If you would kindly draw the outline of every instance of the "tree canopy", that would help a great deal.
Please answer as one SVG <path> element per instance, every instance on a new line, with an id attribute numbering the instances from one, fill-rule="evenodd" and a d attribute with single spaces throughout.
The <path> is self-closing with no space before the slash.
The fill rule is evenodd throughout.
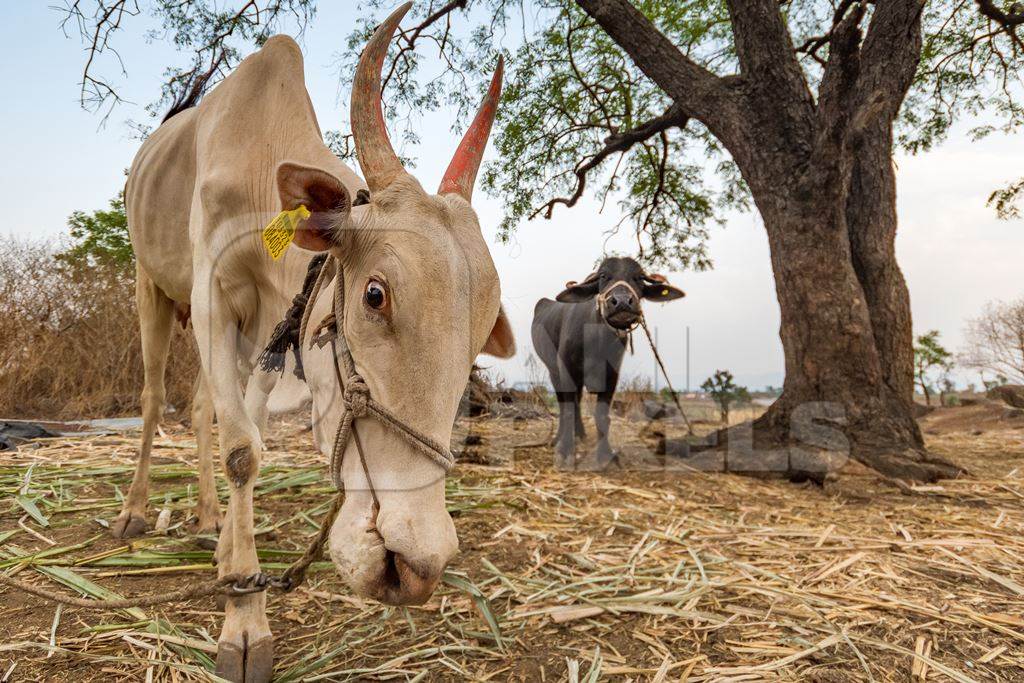
<path id="1" fill-rule="evenodd" d="M 68 219 L 69 232 L 72 240 L 71 246 L 57 255 L 58 259 L 68 263 L 93 263 L 100 262 L 126 268 L 131 267 L 134 263 L 134 254 L 128 232 L 124 201 L 124 191 L 110 200 L 108 210 L 97 210 L 90 213 L 79 210 L 74 212 Z"/>
<path id="2" fill-rule="evenodd" d="M 926 403 L 930 405 L 931 394 L 934 390 L 933 382 L 937 380 L 943 385 L 953 365 L 952 359 L 953 355 L 939 341 L 940 334 L 938 330 L 931 330 L 916 338 L 914 348 L 915 379 L 926 399 Z"/>
<path id="3" fill-rule="evenodd" d="M 497 124 L 496 146 L 501 158 L 484 169 L 483 187 L 506 202 L 501 234 L 508 237 L 525 218 L 547 217 L 590 196 L 609 214 L 607 230 L 633 229 L 640 257 L 650 265 L 701 268 L 711 265 L 705 248 L 708 231 L 729 209 L 750 207 L 750 196 L 728 152 L 702 122 L 679 109 L 577 2 L 566 0 L 429 0 L 416 3 L 386 64 L 384 96 L 393 134 L 414 143 L 419 115 L 453 105 L 465 123 L 500 51 L 507 57 L 509 75 Z M 1022 44 L 1015 32 L 1024 19 L 1014 6 L 993 0 L 928 0 L 922 4 L 923 42 L 917 73 L 898 117 L 898 144 L 910 152 L 923 152 L 941 142 L 958 119 L 971 119 L 973 136 L 1016 130 L 1022 121 L 1019 70 Z M 280 29 L 301 30 L 315 16 L 316 0 L 249 0 L 224 9 L 210 0 L 160 1 L 141 8 L 136 0 L 93 1 L 65 5 L 65 28 L 76 26 L 88 48 L 80 91 L 83 105 L 98 109 L 120 102 L 116 84 L 96 66 L 99 55 L 116 50 L 117 32 L 127 30 L 136 16 L 147 11 L 184 55 L 182 64 L 168 66 L 163 97 L 149 108 L 155 117 L 199 76 L 212 71 L 215 83 L 246 51 Z M 731 16 L 722 0 L 642 0 L 632 3 L 697 67 L 724 79 L 743 80 Z M 821 80 L 838 28 L 845 22 L 867 23 L 877 7 L 871 2 L 794 0 L 781 3 L 791 48 L 813 98 L 821 99 Z M 395 0 L 363 0 L 339 63 L 342 80 L 351 78 L 360 47 Z M 1003 216 L 1013 216 L 1023 182 L 1013 182 L 992 194 L 991 202 Z M 346 131 L 329 131 L 328 138 L 337 152 L 351 153 Z"/>

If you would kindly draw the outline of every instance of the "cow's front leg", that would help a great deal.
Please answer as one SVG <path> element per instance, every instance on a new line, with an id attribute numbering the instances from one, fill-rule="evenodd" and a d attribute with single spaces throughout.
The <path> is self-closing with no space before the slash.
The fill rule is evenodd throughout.
<path id="1" fill-rule="evenodd" d="M 222 529 L 217 555 L 219 576 L 235 574 L 245 577 L 255 576 L 259 570 L 253 531 L 253 492 L 260 464 L 261 440 L 258 428 L 247 411 L 238 376 L 238 321 L 228 308 L 214 280 L 210 278 L 209 292 L 193 291 L 193 320 L 203 365 L 219 423 L 221 463 L 229 486 L 228 516 Z M 216 669 L 218 676 L 240 683 L 262 683 L 271 680 L 273 661 L 273 640 L 265 612 L 266 596 L 264 592 L 228 597 L 225 606 L 225 619 L 218 643 Z"/>
<path id="2" fill-rule="evenodd" d="M 610 418 L 610 406 L 614 392 L 602 392 L 598 394 L 594 414 L 594 418 L 597 435 L 597 446 L 595 454 L 595 464 L 598 469 L 605 469 L 616 457 L 609 444 Z"/>
<path id="3" fill-rule="evenodd" d="M 563 469 L 573 469 L 575 462 L 575 438 L 576 416 L 580 410 L 576 398 L 576 392 L 558 392 L 556 396 L 559 404 L 559 423 L 556 441 L 556 467 Z"/>

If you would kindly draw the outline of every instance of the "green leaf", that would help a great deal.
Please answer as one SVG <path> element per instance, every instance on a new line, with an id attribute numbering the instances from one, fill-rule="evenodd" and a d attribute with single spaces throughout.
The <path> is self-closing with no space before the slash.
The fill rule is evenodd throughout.
<path id="1" fill-rule="evenodd" d="M 504 652 L 505 648 L 498 619 L 490 602 L 477 586 L 464 576 L 447 570 L 443 575 L 442 581 L 453 588 L 469 595 L 475 606 L 488 625 L 499 648 Z"/>
<path id="2" fill-rule="evenodd" d="M 40 510 L 35 502 L 36 498 L 27 496 L 22 494 L 17 494 L 15 499 L 19 506 L 40 525 L 44 527 L 49 527 L 49 520 Z"/>

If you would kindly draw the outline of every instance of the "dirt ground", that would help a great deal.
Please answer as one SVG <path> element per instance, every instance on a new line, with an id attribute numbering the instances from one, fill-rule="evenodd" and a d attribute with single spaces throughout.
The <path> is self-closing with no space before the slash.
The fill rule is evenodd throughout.
<path id="1" fill-rule="evenodd" d="M 911 680 L 1024 681 L 1024 419 L 1009 419 L 992 405 L 938 409 L 921 420 L 929 447 L 970 470 L 969 478 L 904 488 L 865 474 L 821 486 L 688 470 L 645 456 L 651 427 L 619 417 L 613 422 L 613 443 L 623 451 L 623 468 L 604 473 L 557 471 L 547 441 L 551 419 L 476 418 L 461 425 L 480 438 L 448 480 L 448 500 L 461 539 L 461 552 L 434 598 L 422 608 L 392 609 L 353 598 L 326 563 L 318 565 L 305 588 L 267 600 L 277 649 L 276 680 L 407 680 L 906 681 Z M 0 458 L 0 568 L 37 585 L 78 587 L 68 594 L 132 595 L 170 590 L 213 575 L 209 554 L 186 531 L 186 517 L 195 497 L 192 434 L 172 424 L 156 440 L 150 523 L 161 509 L 170 510 L 170 528 L 128 545 L 110 539 L 102 524 L 115 516 L 130 479 L 137 438 L 133 433 L 38 441 Z M 220 616 L 212 599 L 161 608 L 103 613 L 55 606 L 0 588 L 0 681 L 210 680 Z M 313 533 L 332 492 L 308 430 L 293 416 L 273 425 L 257 495 L 258 544 L 267 572 L 282 570 Z"/>

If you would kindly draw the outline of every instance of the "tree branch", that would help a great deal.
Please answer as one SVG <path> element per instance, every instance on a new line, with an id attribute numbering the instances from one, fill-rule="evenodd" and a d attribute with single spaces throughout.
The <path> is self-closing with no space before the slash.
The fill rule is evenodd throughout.
<path id="1" fill-rule="evenodd" d="M 180 51 L 192 51 L 191 69 L 175 70 L 164 84 L 162 101 L 170 99 L 175 105 L 188 97 L 189 90 L 196 84 L 195 78 L 207 71 L 206 63 L 212 64 L 209 76 L 220 75 L 241 58 L 232 42 L 240 40 L 251 40 L 258 44 L 290 14 L 298 20 L 301 32 L 313 11 L 313 0 L 245 0 L 237 10 L 221 9 L 215 0 L 178 0 L 174 2 L 153 3 L 145 10 L 162 24 L 170 35 L 169 39 Z M 122 75 L 127 75 L 125 67 L 111 42 L 127 18 L 142 14 L 139 0 L 64 0 L 64 5 L 56 8 L 64 15 L 59 26 L 67 35 L 69 26 L 74 26 L 86 47 L 86 57 L 80 84 L 80 104 L 84 109 L 96 111 L 109 104 L 104 121 L 114 106 L 123 101 L 114 85 L 97 72 L 99 56 L 108 50 L 119 60 Z"/>
<path id="2" fill-rule="evenodd" d="M 992 0 L 976 0 L 980 12 L 987 17 L 1007 28 L 1011 28 L 1024 23 L 1024 12 L 1020 12 L 1016 3 L 1014 5 L 1014 10 L 1010 12 L 1006 12 L 998 8 Z"/>
<path id="3" fill-rule="evenodd" d="M 849 101 L 851 94 L 855 92 L 860 71 L 860 49 L 861 37 L 860 24 L 865 12 L 865 6 L 858 2 L 853 11 L 848 14 L 841 8 L 845 16 L 834 24 L 829 32 L 830 49 L 819 88 L 818 111 L 819 130 L 841 135 L 846 131 L 841 130 L 849 120 L 851 102 Z"/>
<path id="4" fill-rule="evenodd" d="M 834 13 L 831 27 L 825 34 L 807 39 L 803 44 L 796 48 L 796 52 L 806 54 L 816 61 L 824 68 L 827 62 L 816 53 L 826 45 L 830 44 L 837 29 L 845 17 L 847 10 L 856 2 L 860 0 L 842 0 L 839 6 Z"/>
<path id="5" fill-rule="evenodd" d="M 424 31 L 442 19 L 447 19 L 450 14 L 457 9 L 465 9 L 468 0 L 452 0 L 428 16 L 418 25 L 408 30 L 400 30 L 399 36 L 406 43 L 401 46 L 395 55 L 386 75 L 382 80 L 381 92 L 383 93 L 396 70 L 400 61 L 406 58 L 407 54 L 415 51 L 416 42 Z M 444 53 L 443 44 L 440 50 L 442 56 Z"/>
<path id="6" fill-rule="evenodd" d="M 730 141 L 735 141 L 742 127 L 742 118 L 738 115 L 737 98 L 732 79 L 720 77 L 690 59 L 641 12 L 627 0 L 576 0 L 577 4 L 594 19 L 629 56 L 641 71 L 661 88 L 689 117 L 700 121 L 728 146 Z"/>
<path id="7" fill-rule="evenodd" d="M 854 114 L 855 119 L 863 123 L 856 128 L 862 128 L 870 123 L 870 119 L 879 114 L 894 119 L 913 80 L 917 70 L 922 45 L 921 16 L 924 6 L 924 0 L 892 0 L 884 3 L 877 3 L 861 49 L 861 73 L 855 105 L 858 111 Z"/>
<path id="8" fill-rule="evenodd" d="M 976 0 L 979 10 L 982 14 L 998 24 L 1011 39 L 1016 47 L 1024 50 L 1024 43 L 1016 32 L 1016 27 L 1024 23 L 1024 12 L 1020 11 L 1018 3 L 1014 3 L 1011 7 L 1011 11 L 1007 12 L 998 8 L 992 0 Z"/>
<path id="9" fill-rule="evenodd" d="M 742 74 L 747 77 L 750 84 L 777 93 L 784 92 L 810 102 L 812 98 L 798 61 L 795 55 L 790 35 L 777 0 L 728 0 L 727 5 L 732 21 L 732 32 Z"/>
<path id="10" fill-rule="evenodd" d="M 553 199 L 534 211 L 528 218 L 532 219 L 543 212 L 545 218 L 551 219 L 556 203 L 569 207 L 574 206 L 582 196 L 585 190 L 587 174 L 611 155 L 617 153 L 624 153 L 636 144 L 675 127 L 684 127 L 689 119 L 680 105 L 674 104 L 663 114 L 629 131 L 608 136 L 605 140 L 605 146 L 595 154 L 580 162 L 574 171 L 576 178 L 575 192 L 568 198 L 562 197 Z"/>

